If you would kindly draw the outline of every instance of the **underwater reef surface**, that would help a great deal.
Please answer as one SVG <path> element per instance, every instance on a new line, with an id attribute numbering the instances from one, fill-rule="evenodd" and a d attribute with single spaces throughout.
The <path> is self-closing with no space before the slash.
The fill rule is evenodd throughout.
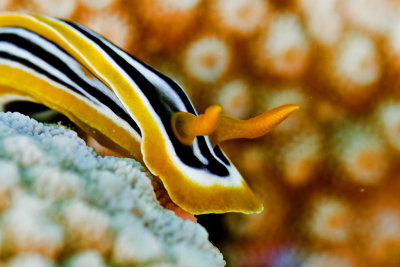
<path id="1" fill-rule="evenodd" d="M 74 131 L 55 125 L 45 125 L 18 113 L 0 113 L 0 265 L 9 267 L 24 266 L 46 267 L 51 266 L 85 266 L 90 267 L 115 266 L 225 266 L 222 255 L 208 240 L 208 234 L 202 226 L 191 221 L 175 216 L 173 212 L 165 209 L 157 202 L 149 176 L 135 160 L 127 158 L 105 157 L 99 156 L 80 139 Z"/>
<path id="2" fill-rule="evenodd" d="M 290 267 L 295 266 L 310 267 L 325 266 L 363 267 L 400 266 L 400 15 L 400 1 L 391 0 L 113 0 L 0 0 L 0 9 L 45 14 L 78 22 L 96 31 L 133 55 L 180 83 L 187 92 L 199 113 L 212 104 L 223 105 L 222 113 L 245 119 L 280 105 L 290 103 L 300 105 L 301 109 L 263 138 L 222 143 L 222 148 L 264 205 L 264 211 L 257 215 L 231 214 L 198 216 L 199 221 L 208 227 L 210 239 L 221 250 L 229 267 Z"/>

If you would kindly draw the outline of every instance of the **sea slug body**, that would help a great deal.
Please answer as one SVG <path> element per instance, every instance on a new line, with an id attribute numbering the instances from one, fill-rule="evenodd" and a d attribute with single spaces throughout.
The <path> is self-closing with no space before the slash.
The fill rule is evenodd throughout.
<path id="1" fill-rule="evenodd" d="M 293 112 L 298 109 L 298 105 L 284 105 L 247 120 L 239 120 L 221 113 L 220 106 L 212 106 L 199 116 L 187 95 L 177 83 L 125 52 L 94 32 L 76 23 L 44 16 L 15 13 L 2 13 L 0 17 L 0 72 L 8 75 L 0 75 L 0 103 L 7 104 L 7 99 L 26 99 L 43 104 L 56 111 L 65 115 L 82 129 L 101 143 L 127 157 L 133 157 L 141 161 L 150 172 L 160 178 L 173 201 L 183 209 L 196 214 L 213 212 L 218 213 L 232 211 L 249 213 L 260 212 L 263 206 L 250 189 L 237 170 L 224 154 L 218 145 L 221 141 L 238 138 L 254 138 L 264 135 Z"/>

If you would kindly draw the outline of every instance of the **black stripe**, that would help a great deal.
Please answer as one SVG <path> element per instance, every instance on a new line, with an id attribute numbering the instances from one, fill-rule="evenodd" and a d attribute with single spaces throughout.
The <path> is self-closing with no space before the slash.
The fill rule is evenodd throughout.
<path id="1" fill-rule="evenodd" d="M 25 50 L 36 57 L 41 59 L 64 74 L 90 95 L 96 99 L 102 104 L 108 107 L 118 116 L 125 121 L 140 135 L 140 130 L 137 124 L 122 106 L 121 104 L 116 103 L 99 89 L 94 87 L 75 73 L 76 72 L 56 55 L 50 53 L 44 48 L 33 42 L 17 34 L 5 33 L 0 33 L 0 41 L 10 43 L 20 48 Z M 83 95 L 80 91 L 57 77 L 41 67 L 24 59 L 8 54 L 8 56 L 4 55 L 3 56 L 11 60 L 17 61 L 29 67 L 72 90 L 78 94 Z M 23 30 L 35 35 L 40 38 L 53 45 L 58 49 L 60 53 L 63 53 L 75 61 L 77 60 L 74 59 L 58 46 L 52 42 L 36 34 L 25 29 Z M 81 65 L 83 69 L 85 67 Z"/>
<path id="2" fill-rule="evenodd" d="M 102 42 L 100 38 L 105 39 L 80 25 L 72 22 L 64 22 L 69 25 L 81 33 L 100 47 L 107 54 L 125 71 L 138 86 L 139 88 L 148 99 L 151 99 L 151 104 L 154 110 L 161 120 L 166 131 L 173 145 L 178 156 L 182 162 L 189 166 L 200 169 L 205 169 L 214 174 L 222 177 L 229 176 L 229 172 L 226 166 L 213 157 L 207 144 L 204 137 L 201 136 L 197 137 L 201 153 L 206 157 L 209 162 L 206 166 L 193 154 L 192 147 L 183 145 L 179 142 L 172 131 L 170 118 L 173 112 L 179 111 L 175 104 L 164 100 L 169 98 L 163 95 L 161 90 L 141 73 L 124 59 Z M 168 84 L 173 84 L 170 87 L 179 92 L 180 88 L 177 84 L 170 79 L 167 79 Z M 149 70 L 158 75 L 160 74 L 149 66 L 147 66 L 132 56 L 127 54 L 131 58 L 147 67 Z M 196 113 L 191 104 L 185 104 L 189 112 Z M 186 93 L 182 92 L 178 94 L 185 100 L 187 98 Z M 166 76 L 161 75 L 160 78 L 164 78 Z M 226 158 L 223 162 L 229 162 Z M 224 155 L 221 153 L 219 157 Z"/>
<path id="3" fill-rule="evenodd" d="M 229 166 L 230 164 L 226 157 L 224 155 L 220 147 L 219 146 L 215 146 L 214 148 L 214 152 L 217 157 L 222 160 L 225 164 Z"/>
<path id="4" fill-rule="evenodd" d="M 65 83 L 57 77 L 53 75 L 50 73 L 27 60 L 23 58 L 18 57 L 10 53 L 6 52 L 0 51 L 0 58 L 6 59 L 12 61 L 17 62 L 27 67 L 32 69 L 41 74 L 48 77 L 50 79 L 69 88 L 69 85 Z M 70 89 L 75 91 L 72 87 Z M 82 95 L 80 92 L 76 92 L 78 93 Z"/>

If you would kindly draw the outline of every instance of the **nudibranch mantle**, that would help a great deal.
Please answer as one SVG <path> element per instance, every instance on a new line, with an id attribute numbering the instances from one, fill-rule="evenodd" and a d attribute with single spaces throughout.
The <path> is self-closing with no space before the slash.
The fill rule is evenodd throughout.
<path id="1" fill-rule="evenodd" d="M 241 121 L 225 115 L 219 115 L 220 110 L 216 108 L 211 112 L 199 116 L 187 95 L 177 83 L 123 51 L 99 35 L 79 24 L 45 16 L 10 13 L 1 13 L 0 18 L 0 89 L 0 104 L 8 99 L 31 99 L 67 116 L 73 122 L 104 145 L 113 149 L 125 156 L 134 157 L 143 163 L 152 173 L 160 178 L 173 201 L 179 206 L 188 211 L 196 214 L 207 213 L 217 213 L 233 211 L 248 213 L 260 212 L 263 207 L 236 169 L 216 144 L 223 140 L 242 137 L 253 138 L 264 134 L 299 107 L 291 105 L 273 110 L 264 116 L 254 118 L 248 121 Z M 179 114 L 179 122 L 190 126 L 186 137 L 182 138 L 175 130 L 181 126 L 173 123 L 174 114 Z M 212 121 L 213 127 L 192 129 L 198 125 L 206 125 Z M 184 142 L 178 140 L 189 140 Z"/>

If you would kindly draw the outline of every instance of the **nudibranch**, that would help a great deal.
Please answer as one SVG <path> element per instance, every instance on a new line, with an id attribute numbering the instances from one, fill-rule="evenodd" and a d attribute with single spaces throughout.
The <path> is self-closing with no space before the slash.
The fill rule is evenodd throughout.
<path id="1" fill-rule="evenodd" d="M 221 107 L 216 105 L 208 108 L 204 114 L 199 115 L 184 91 L 177 83 L 117 47 L 103 37 L 79 24 L 50 17 L 15 13 L 1 13 L 0 18 L 0 105 L 19 99 L 25 99 L 42 104 L 63 114 L 102 144 L 118 152 L 122 155 L 136 158 L 143 163 L 150 172 L 161 179 L 170 197 L 178 206 L 194 214 L 227 212 L 232 211 L 250 213 L 261 212 L 263 207 L 237 170 L 224 154 L 218 145 L 221 141 L 237 138 L 254 138 L 265 134 L 299 107 L 295 105 L 284 105 L 248 120 L 240 120 L 221 114 Z"/>

